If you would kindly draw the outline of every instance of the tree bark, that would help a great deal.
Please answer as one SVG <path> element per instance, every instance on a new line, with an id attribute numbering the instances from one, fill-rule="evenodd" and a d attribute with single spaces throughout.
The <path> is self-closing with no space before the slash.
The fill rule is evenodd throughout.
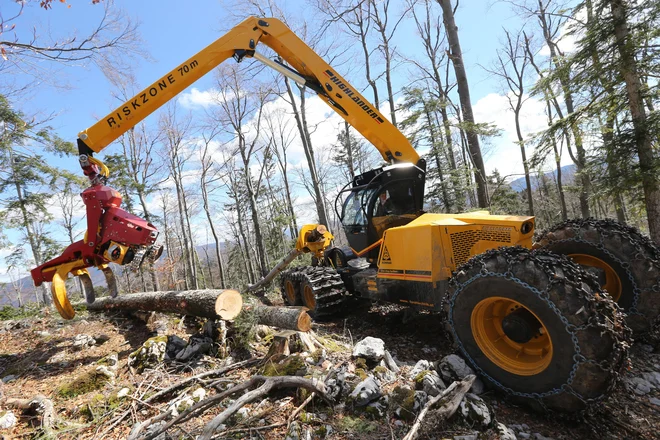
<path id="1" fill-rule="evenodd" d="M 613 15 L 616 44 L 620 57 L 620 72 L 625 82 L 629 108 L 633 125 L 642 178 L 642 186 L 644 191 L 646 210 L 650 236 L 653 241 L 660 244 L 660 179 L 655 171 L 656 159 L 653 149 L 653 141 L 652 136 L 648 129 L 648 124 L 641 83 L 634 51 L 634 43 L 630 37 L 626 15 L 626 2 L 622 0 L 610 0 L 610 7 Z"/>
<path id="2" fill-rule="evenodd" d="M 106 297 L 98 299 L 93 303 L 87 305 L 88 310 L 93 311 L 124 310 L 132 310 L 153 311 L 165 313 L 176 313 L 215 319 L 219 318 L 229 320 L 237 317 L 242 308 L 242 298 L 239 292 L 231 290 L 208 289 L 210 290 L 168 291 L 138 293 L 118 296 L 117 298 Z"/>
<path id="3" fill-rule="evenodd" d="M 284 79 L 294 116 L 303 146 L 309 169 L 314 191 L 316 206 L 320 224 L 328 225 L 328 220 L 324 200 L 319 181 L 315 163 L 311 141 L 308 130 L 306 126 L 306 122 L 304 106 L 304 89 L 300 89 L 301 105 L 300 112 L 294 98 L 290 83 L 286 77 Z"/>
<path id="4" fill-rule="evenodd" d="M 586 152 L 584 148 L 581 129 L 576 122 L 572 122 L 570 126 L 574 141 L 577 155 L 576 157 L 571 156 L 577 168 L 579 180 L 581 184 L 579 197 L 580 203 L 581 214 L 583 218 L 591 217 L 591 213 L 589 205 L 589 195 L 591 191 L 591 183 L 590 178 L 586 170 Z M 556 42 L 552 40 L 552 34 L 546 14 L 546 7 L 541 0 L 538 0 L 539 8 L 539 19 L 545 40 L 550 52 L 551 61 L 561 68 L 562 60 L 557 47 Z M 561 73 L 559 80 L 563 94 L 568 118 L 574 113 L 574 105 L 573 96 L 570 85 L 570 79 Z M 556 106 L 561 119 L 564 116 L 559 113 L 559 106 L 556 102 Z M 566 136 L 568 139 L 568 132 Z"/>
<path id="5" fill-rule="evenodd" d="M 461 50 L 460 41 L 458 35 L 458 29 L 455 22 L 453 9 L 451 4 L 451 0 L 437 0 L 443 11 L 443 21 L 445 26 L 451 54 L 450 55 L 455 73 L 464 122 L 468 124 L 466 130 L 466 134 L 469 151 L 474 168 L 473 170 L 477 189 L 477 203 L 480 208 L 486 208 L 488 204 L 486 176 L 483 159 L 480 148 L 478 135 L 474 128 L 475 122 L 471 103 L 469 87 Z"/>

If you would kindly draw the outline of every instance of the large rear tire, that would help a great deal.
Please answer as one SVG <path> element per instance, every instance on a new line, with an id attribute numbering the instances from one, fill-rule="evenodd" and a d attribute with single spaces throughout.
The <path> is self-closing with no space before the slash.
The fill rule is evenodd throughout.
<path id="1" fill-rule="evenodd" d="M 521 248 L 500 248 L 475 257 L 458 270 L 450 285 L 446 307 L 449 328 L 462 354 L 483 379 L 510 396 L 540 410 L 550 409 L 568 412 L 585 410 L 591 403 L 604 399 L 616 384 L 625 361 L 627 344 L 630 332 L 625 326 L 619 308 L 599 291 L 599 286 L 593 277 L 567 258 L 545 251 L 532 251 Z"/>
<path id="2" fill-rule="evenodd" d="M 547 249 L 553 252 L 568 255 L 577 263 L 589 267 L 595 267 L 600 273 L 601 285 L 627 314 L 626 323 L 632 329 L 636 336 L 643 335 L 652 329 L 660 314 L 660 252 L 650 239 L 643 235 L 636 229 L 610 220 L 580 219 L 567 221 L 541 233 L 534 247 Z"/>

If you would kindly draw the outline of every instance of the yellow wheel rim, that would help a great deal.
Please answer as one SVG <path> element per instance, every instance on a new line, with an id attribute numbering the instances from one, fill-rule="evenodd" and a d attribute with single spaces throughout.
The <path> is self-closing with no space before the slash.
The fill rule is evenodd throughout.
<path id="1" fill-rule="evenodd" d="M 553 351 L 551 338 L 546 328 L 536 314 L 520 303 L 509 298 L 497 297 L 492 297 L 480 301 L 473 310 L 471 316 L 471 330 L 477 344 L 481 350 L 494 364 L 508 372 L 522 376 L 532 376 L 540 373 L 548 367 L 552 359 Z M 526 309 L 538 320 L 539 329 L 529 342 L 519 343 L 507 337 L 502 327 L 502 322 L 505 317 L 520 308 Z"/>
<path id="2" fill-rule="evenodd" d="M 582 254 L 570 254 L 569 257 L 571 257 L 575 263 L 585 266 L 594 267 L 604 270 L 605 274 L 605 284 L 601 286 L 611 296 L 614 301 L 618 302 L 621 297 L 622 291 L 622 284 L 618 275 L 611 266 L 604 261 L 594 256 Z"/>
<path id="3" fill-rule="evenodd" d="M 292 281 L 286 279 L 285 284 L 285 292 L 287 299 L 287 300 L 290 305 L 295 305 L 296 303 L 296 290 L 294 285 Z"/>
<path id="4" fill-rule="evenodd" d="M 316 308 L 316 298 L 314 293 L 313 290 L 310 285 L 305 285 L 303 291 L 303 298 L 304 304 L 310 311 L 314 311 Z"/>

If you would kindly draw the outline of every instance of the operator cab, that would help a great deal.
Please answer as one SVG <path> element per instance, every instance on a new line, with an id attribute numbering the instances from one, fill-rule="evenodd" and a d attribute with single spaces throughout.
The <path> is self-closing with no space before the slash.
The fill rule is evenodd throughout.
<path id="1" fill-rule="evenodd" d="M 420 160 L 417 165 L 410 163 L 400 163 L 375 169 L 357 176 L 340 193 L 335 202 L 335 210 L 340 199 L 345 197 L 341 211 L 340 218 L 350 246 L 355 252 L 360 252 L 379 240 L 385 230 L 391 227 L 405 225 L 419 216 L 423 211 L 423 202 L 425 179 L 425 160 Z M 377 246 L 364 256 L 370 259 L 376 259 L 380 248 Z"/>

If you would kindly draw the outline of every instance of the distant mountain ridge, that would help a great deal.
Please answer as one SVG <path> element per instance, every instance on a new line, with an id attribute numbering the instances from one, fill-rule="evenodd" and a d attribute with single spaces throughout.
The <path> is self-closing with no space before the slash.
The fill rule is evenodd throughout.
<path id="1" fill-rule="evenodd" d="M 572 164 L 561 167 L 562 179 L 562 184 L 570 184 L 574 181 L 576 170 L 576 166 Z M 510 182 L 509 185 L 514 191 L 521 192 L 526 190 L 526 181 L 524 176 Z M 533 190 L 538 188 L 540 180 L 536 174 L 530 175 L 530 181 Z M 548 180 L 554 183 L 557 179 L 557 170 L 546 172 L 544 175 Z"/>

